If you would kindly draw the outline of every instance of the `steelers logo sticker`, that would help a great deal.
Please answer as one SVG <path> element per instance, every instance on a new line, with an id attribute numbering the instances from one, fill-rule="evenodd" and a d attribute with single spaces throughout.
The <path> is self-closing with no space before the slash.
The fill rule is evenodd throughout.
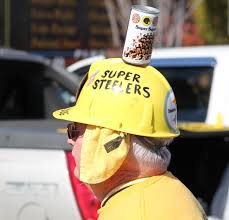
<path id="1" fill-rule="evenodd" d="M 173 131 L 177 131 L 177 109 L 176 100 L 174 94 L 172 90 L 170 90 L 167 95 L 166 97 L 165 106 L 165 117 L 168 127 Z"/>
<path id="2" fill-rule="evenodd" d="M 150 26 L 152 23 L 152 18 L 148 16 L 144 16 L 142 20 L 142 24 L 145 26 Z"/>

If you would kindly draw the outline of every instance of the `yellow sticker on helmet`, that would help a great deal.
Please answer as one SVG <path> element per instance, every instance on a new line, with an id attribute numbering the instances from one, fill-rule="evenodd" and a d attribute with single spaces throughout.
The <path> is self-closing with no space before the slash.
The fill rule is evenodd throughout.
<path id="1" fill-rule="evenodd" d="M 165 118 L 169 128 L 173 130 L 173 131 L 177 131 L 177 108 L 175 96 L 172 90 L 170 90 L 167 95 L 166 97 L 165 104 Z"/>

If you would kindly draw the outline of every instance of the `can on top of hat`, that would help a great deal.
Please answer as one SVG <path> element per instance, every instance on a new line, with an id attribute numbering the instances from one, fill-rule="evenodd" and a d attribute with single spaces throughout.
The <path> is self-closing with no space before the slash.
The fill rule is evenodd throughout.
<path id="1" fill-rule="evenodd" d="M 124 47 L 123 51 L 122 58 L 125 62 L 136 65 L 146 65 L 150 62 L 154 39 L 160 11 L 157 9 L 152 7 L 140 5 L 133 5 L 132 8 L 129 21 Z"/>

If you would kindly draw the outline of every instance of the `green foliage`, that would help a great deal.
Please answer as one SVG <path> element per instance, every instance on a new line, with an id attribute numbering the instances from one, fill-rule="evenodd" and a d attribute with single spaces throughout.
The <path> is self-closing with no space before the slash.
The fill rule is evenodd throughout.
<path id="1" fill-rule="evenodd" d="M 227 4 L 227 0 L 208 0 L 202 2 L 195 12 L 195 18 L 196 22 L 199 27 L 199 31 L 202 37 L 208 45 L 209 44 L 224 44 L 229 43 L 229 36 L 227 32 L 227 28 L 229 20 L 227 13 L 228 7 L 229 7 Z"/>
<path id="2" fill-rule="evenodd" d="M 219 42 L 225 43 L 226 40 L 228 40 L 227 42 L 229 42 L 229 38 L 227 31 L 227 25 L 228 20 L 227 15 L 228 6 L 227 4 L 227 0 L 219 0 L 215 1 L 211 0 L 208 0 L 206 6 L 206 10 L 209 20 L 209 22 L 213 31 L 215 37 L 216 43 L 221 43 Z"/>

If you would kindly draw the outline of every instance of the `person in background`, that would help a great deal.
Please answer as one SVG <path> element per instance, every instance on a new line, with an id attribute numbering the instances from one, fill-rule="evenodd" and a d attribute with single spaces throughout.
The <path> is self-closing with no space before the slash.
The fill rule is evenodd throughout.
<path id="1" fill-rule="evenodd" d="M 207 219 L 203 209 L 193 195 L 172 173 L 167 170 L 171 157 L 170 153 L 167 147 L 179 133 L 177 126 L 177 109 L 175 97 L 171 87 L 163 75 L 151 66 L 143 67 L 130 65 L 117 58 L 100 60 L 92 64 L 88 73 L 83 80 L 77 95 L 76 105 L 70 108 L 57 110 L 52 114 L 55 118 L 72 122 L 67 126 L 68 136 L 68 142 L 73 148 L 72 153 L 76 163 L 75 176 L 87 185 L 101 202 L 101 207 L 98 211 L 100 220 L 116 219 L 123 220 L 172 220 L 203 220 Z"/>

